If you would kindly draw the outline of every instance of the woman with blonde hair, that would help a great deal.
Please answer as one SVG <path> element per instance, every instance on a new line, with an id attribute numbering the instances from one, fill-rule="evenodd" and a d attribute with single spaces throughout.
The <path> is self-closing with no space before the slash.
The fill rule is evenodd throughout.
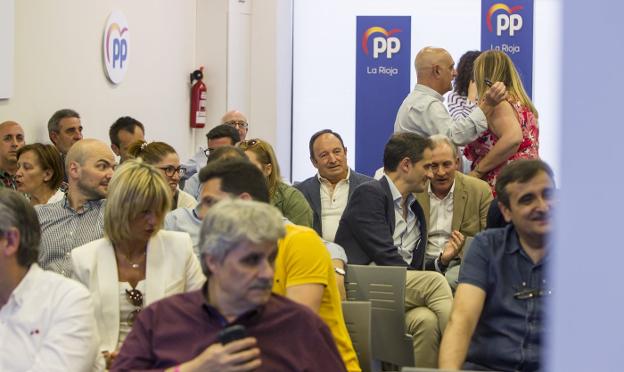
<path id="1" fill-rule="evenodd" d="M 34 143 L 21 147 L 17 152 L 17 164 L 18 168 L 15 175 L 16 179 L 16 189 L 21 192 L 27 195 L 32 205 L 53 203 L 62 199 L 64 195 L 59 189 L 63 181 L 64 175 L 64 168 L 61 157 L 57 149 L 51 145 L 38 143 Z"/>
<path id="2" fill-rule="evenodd" d="M 104 217 L 104 227 L 105 237 L 72 250 L 73 277 L 85 285 L 91 292 L 94 304 L 96 320 L 101 340 L 101 349 L 108 366 L 116 356 L 136 317 L 143 307 L 168 296 L 201 288 L 205 280 L 198 259 L 194 254 L 190 237 L 185 233 L 160 230 L 171 202 L 171 190 L 159 170 L 141 160 L 126 160 L 116 171 L 110 182 Z"/>
<path id="3" fill-rule="evenodd" d="M 539 159 L 538 151 L 539 143 L 538 113 L 524 89 L 518 73 L 512 61 L 504 52 L 489 50 L 481 54 L 474 62 L 474 76 L 479 97 L 483 97 L 490 83 L 494 81 L 500 81 L 505 84 L 508 94 L 508 98 L 497 105 L 488 121 L 489 128 L 464 149 L 465 156 L 473 162 L 470 175 L 483 179 L 489 183 L 494 192 L 497 176 L 506 164 L 517 159 Z"/>
<path id="4" fill-rule="evenodd" d="M 312 227 L 313 221 L 313 212 L 307 201 L 301 192 L 295 188 L 283 182 L 280 174 L 280 170 L 274 150 L 270 144 L 259 139 L 252 139 L 239 142 L 239 147 L 243 150 L 251 162 L 255 165 L 263 172 L 268 184 L 271 204 L 280 210 L 287 219 L 294 224 Z"/>
<path id="5" fill-rule="evenodd" d="M 128 156 L 135 158 L 141 158 L 147 163 L 156 167 L 166 179 L 172 193 L 172 198 L 171 209 L 184 208 L 194 208 L 197 204 L 197 200 L 189 194 L 179 189 L 179 184 L 180 178 L 184 176 L 185 170 L 180 164 L 180 159 L 174 148 L 168 144 L 163 142 L 148 142 L 140 140 L 131 144 L 128 149 Z"/>

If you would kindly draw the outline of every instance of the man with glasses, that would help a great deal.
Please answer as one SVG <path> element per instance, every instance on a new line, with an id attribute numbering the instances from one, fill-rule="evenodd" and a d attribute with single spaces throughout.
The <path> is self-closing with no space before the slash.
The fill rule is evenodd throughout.
<path id="1" fill-rule="evenodd" d="M 196 199 L 199 199 L 200 184 L 199 179 L 199 170 L 206 164 L 207 160 L 206 160 L 211 152 L 217 148 L 225 146 L 232 146 L 241 141 L 239 134 L 239 131 L 234 127 L 224 124 L 222 124 L 215 127 L 208 132 L 206 136 L 207 138 L 207 149 L 203 151 L 204 158 L 201 162 L 197 160 L 197 165 L 202 164 L 197 169 L 196 173 L 192 174 L 186 181 L 184 187 L 184 191 L 192 196 Z"/>
<path id="2" fill-rule="evenodd" d="M 222 117 L 221 122 L 226 125 L 230 126 L 234 128 L 238 131 L 240 139 L 239 142 L 245 140 L 248 132 L 248 123 L 247 119 L 241 112 L 236 110 L 233 110 L 228 112 Z"/>
<path id="3" fill-rule="evenodd" d="M 66 172 L 68 176 L 68 189 L 62 200 L 51 204 L 39 205 L 35 207 L 40 221 L 42 232 L 39 256 L 39 263 L 42 268 L 54 271 L 69 277 L 72 271 L 71 254 L 72 249 L 102 237 L 105 200 L 107 195 L 109 182 L 112 177 L 115 165 L 115 156 L 107 144 L 96 139 L 84 139 L 73 145 L 67 154 L 66 161 Z"/>
<path id="4" fill-rule="evenodd" d="M 443 95 L 452 89 L 452 82 L 457 73 L 455 69 L 453 59 L 447 51 L 441 48 L 425 47 L 416 56 L 415 63 L 417 83 L 413 91 L 407 96 L 398 110 L 394 126 L 394 132 L 411 132 L 426 138 L 435 134 L 443 134 L 450 138 L 456 145 L 465 145 L 476 139 L 478 135 L 488 128 L 486 117 L 492 113 L 494 107 L 506 97 L 506 90 L 503 83 L 497 82 L 488 90 L 484 98 L 468 117 L 457 121 L 453 120 L 444 105 Z"/>
<path id="5" fill-rule="evenodd" d="M 507 221 L 512 223 L 506 227 L 487 230 L 476 236 L 463 262 L 451 317 L 442 342 L 440 354 L 440 368 L 457 369 L 539 371 L 543 328 L 544 296 L 549 294 L 546 269 L 551 242 L 549 238 L 552 231 L 553 196 L 555 185 L 552 171 L 546 163 L 538 160 L 518 160 L 506 166 L 499 175 L 496 186 L 500 209 Z"/>
<path id="6" fill-rule="evenodd" d="M 0 188 L 0 371 L 86 371 L 91 370 L 96 359 L 99 339 L 95 322 L 93 305 L 88 290 L 78 283 L 54 273 L 42 270 L 36 263 L 41 232 L 37 216 L 33 208 L 25 198 L 14 190 Z"/>

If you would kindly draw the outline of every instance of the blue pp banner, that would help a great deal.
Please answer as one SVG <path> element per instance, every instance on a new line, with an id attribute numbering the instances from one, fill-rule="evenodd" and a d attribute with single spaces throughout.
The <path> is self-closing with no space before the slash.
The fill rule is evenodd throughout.
<path id="1" fill-rule="evenodd" d="M 411 46 L 411 16 L 358 16 L 356 31 L 356 121 L 355 134 L 356 158 L 355 167 L 358 172 L 371 175 L 383 164 L 383 149 L 392 132 L 397 111 L 405 96 L 410 92 Z"/>
<path id="2" fill-rule="evenodd" d="M 482 0 L 481 41 L 481 50 L 485 51 L 489 49 L 501 50 L 511 57 L 519 73 L 528 96 L 532 96 L 533 48 L 533 18 L 534 0 L 512 0 L 503 2 L 488 0 Z"/>

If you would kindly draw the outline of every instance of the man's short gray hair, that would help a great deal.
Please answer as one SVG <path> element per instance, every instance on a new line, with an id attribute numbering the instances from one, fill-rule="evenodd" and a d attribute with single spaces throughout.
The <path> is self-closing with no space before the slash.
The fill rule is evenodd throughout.
<path id="1" fill-rule="evenodd" d="M 3 235 L 13 228 L 17 229 L 20 234 L 19 245 L 17 253 L 17 261 L 20 266 L 24 267 L 28 267 L 37 262 L 38 256 L 38 249 L 40 244 L 41 232 L 40 226 L 36 212 L 27 199 L 21 194 L 13 190 L 3 187 L 0 191 L 0 235 Z"/>
<path id="2" fill-rule="evenodd" d="M 204 272 L 209 275 L 204 263 L 204 256 L 210 256 L 215 258 L 222 263 L 228 253 L 241 244 L 246 242 L 254 244 L 275 243 L 285 235 L 285 229 L 282 215 L 276 208 L 266 203 L 239 199 L 226 199 L 211 207 L 203 220 L 200 232 L 200 240 L 199 244 Z"/>
<path id="3" fill-rule="evenodd" d="M 76 118 L 80 119 L 80 115 L 75 111 L 71 109 L 63 109 L 56 111 L 48 121 L 48 133 L 55 132 L 59 132 L 60 128 L 60 120 L 67 118 Z"/>
<path id="4" fill-rule="evenodd" d="M 442 134 L 436 134 L 429 137 L 429 139 L 433 142 L 434 148 L 442 144 L 446 144 L 451 148 L 454 159 L 458 157 L 458 153 L 456 145 L 446 136 Z"/>

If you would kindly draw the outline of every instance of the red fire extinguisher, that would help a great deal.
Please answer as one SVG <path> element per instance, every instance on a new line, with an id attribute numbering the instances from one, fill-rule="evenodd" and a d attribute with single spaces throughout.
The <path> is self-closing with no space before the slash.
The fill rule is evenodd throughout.
<path id="1" fill-rule="evenodd" d="M 206 108 L 207 90 L 205 85 L 202 81 L 203 77 L 203 65 L 199 69 L 190 74 L 190 81 L 192 85 L 191 89 L 190 106 L 190 128 L 203 128 L 206 123 Z"/>

